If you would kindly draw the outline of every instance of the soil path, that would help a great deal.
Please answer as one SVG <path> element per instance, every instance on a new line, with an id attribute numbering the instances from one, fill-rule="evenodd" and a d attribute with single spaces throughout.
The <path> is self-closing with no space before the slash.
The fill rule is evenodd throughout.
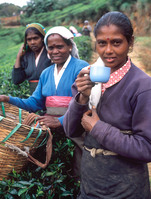
<path id="1" fill-rule="evenodd" d="M 141 52 L 141 45 L 140 47 L 138 43 L 135 43 L 133 49 L 133 50 L 129 55 L 133 63 L 141 69 L 146 72 L 145 69 L 145 68 L 142 62 L 139 57 L 139 56 Z M 91 36 L 92 44 L 91 44 L 93 51 L 92 56 L 90 62 L 90 64 L 94 63 L 97 59 L 99 57 L 95 50 L 95 38 L 92 32 L 91 31 Z M 149 171 L 149 175 L 151 179 L 151 163 L 149 163 L 148 165 Z M 150 75 L 151 75 L 151 74 L 147 74 Z"/>

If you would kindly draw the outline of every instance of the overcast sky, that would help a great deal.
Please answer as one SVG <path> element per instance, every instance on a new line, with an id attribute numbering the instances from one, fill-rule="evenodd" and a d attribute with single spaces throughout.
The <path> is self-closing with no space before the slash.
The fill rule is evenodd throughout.
<path id="1" fill-rule="evenodd" d="M 17 5 L 21 7 L 28 4 L 26 3 L 30 0 L 0 0 L 0 4 L 5 3 L 11 3 L 15 5 Z"/>

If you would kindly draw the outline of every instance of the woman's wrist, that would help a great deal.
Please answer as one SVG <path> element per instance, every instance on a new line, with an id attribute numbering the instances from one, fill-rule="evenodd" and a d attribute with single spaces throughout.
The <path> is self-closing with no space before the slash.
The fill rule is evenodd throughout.
<path id="1" fill-rule="evenodd" d="M 9 96 L 5 96 L 5 102 L 8 102 L 10 98 Z"/>
<path id="2" fill-rule="evenodd" d="M 14 67 L 15 68 L 20 68 L 20 60 L 21 56 L 19 55 L 17 55 L 16 61 Z"/>
<path id="3" fill-rule="evenodd" d="M 78 103 L 83 104 L 87 104 L 89 100 L 89 97 L 88 96 L 84 96 L 81 92 L 78 99 Z"/>
<path id="4" fill-rule="evenodd" d="M 4 95 L 0 95 L 0 101 L 3 102 L 8 102 L 10 98 L 9 96 Z"/>

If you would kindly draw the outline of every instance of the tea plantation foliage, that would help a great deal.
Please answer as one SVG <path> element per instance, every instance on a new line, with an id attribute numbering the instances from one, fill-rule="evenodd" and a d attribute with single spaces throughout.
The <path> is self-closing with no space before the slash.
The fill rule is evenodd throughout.
<path id="1" fill-rule="evenodd" d="M 151 2 L 150 0 L 92 0 L 65 0 L 42 0 L 44 1 L 38 0 L 29 0 L 27 6 L 22 8 L 24 13 L 21 17 L 20 23 L 23 25 L 37 21 L 45 26 L 51 26 L 63 24 L 68 25 L 69 23 L 80 24 L 86 19 L 92 22 L 96 23 L 101 16 L 105 13 L 109 11 L 120 11 L 126 13 L 130 18 L 130 19 L 134 20 L 134 25 L 143 26 L 144 33 L 151 34 L 151 23 L 149 19 L 150 18 Z M 3 4 L 0 8 L 0 16 L 7 11 L 7 5 Z M 144 17 L 144 21 L 140 20 Z M 12 11 L 13 14 L 13 8 Z"/>
<path id="2" fill-rule="evenodd" d="M 70 174 L 72 157 L 73 155 L 74 145 L 71 140 L 63 136 L 62 139 L 58 139 L 57 134 L 53 134 L 53 151 L 51 160 L 49 165 L 45 170 L 35 166 L 30 162 L 24 171 L 18 174 L 14 171 L 8 175 L 11 177 L 7 180 L 0 181 L 0 198 L 3 199 L 19 199 L 17 198 L 26 199 L 46 199 L 75 198 L 77 193 L 79 189 L 79 182 L 74 179 Z M 27 98 L 29 95 L 29 87 L 28 82 L 24 82 L 18 86 L 12 85 L 11 74 L 12 68 L 15 62 L 16 56 L 19 49 L 23 41 L 25 27 L 18 27 L 20 28 L 0 29 L 0 42 L 1 46 L 0 51 L 0 94 L 12 95 L 13 96 L 18 96 L 22 98 Z M 74 38 L 79 50 L 80 58 L 89 61 L 92 53 L 91 46 L 91 41 L 89 37 L 85 36 Z M 45 28 L 48 30 L 50 27 Z"/>

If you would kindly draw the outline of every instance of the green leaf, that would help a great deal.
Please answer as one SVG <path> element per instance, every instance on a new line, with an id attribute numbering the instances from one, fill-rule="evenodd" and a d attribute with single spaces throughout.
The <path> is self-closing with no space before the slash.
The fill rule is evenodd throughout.
<path id="1" fill-rule="evenodd" d="M 63 163 L 61 163 L 57 165 L 59 166 L 57 167 L 60 167 L 65 164 Z"/>
<path id="2" fill-rule="evenodd" d="M 31 184 L 29 187 L 29 189 L 33 187 L 34 185 L 35 184 Z"/>
<path id="3" fill-rule="evenodd" d="M 33 193 L 32 195 L 32 199 L 36 199 L 37 198 Z"/>
<path id="4" fill-rule="evenodd" d="M 25 189 L 20 189 L 18 192 L 18 196 L 20 196 L 27 191 L 28 191 L 28 188 L 23 188 Z"/>
<path id="5" fill-rule="evenodd" d="M 22 188 L 26 188 L 26 186 L 21 185 L 23 184 L 17 183 L 15 183 L 11 186 L 13 187 Z"/>
<path id="6" fill-rule="evenodd" d="M 56 183 L 61 183 L 62 181 L 63 180 L 59 179 L 54 182 Z"/>
<path id="7" fill-rule="evenodd" d="M 6 183 L 8 182 L 3 181 L 0 181 L 0 185 L 5 186 L 9 185 Z"/>
<path id="8" fill-rule="evenodd" d="M 70 193 L 72 192 L 66 191 L 62 193 L 61 196 L 72 196 L 74 194 Z"/>
<path id="9" fill-rule="evenodd" d="M 43 191 L 39 191 L 36 195 L 36 197 L 41 196 L 45 193 Z"/>
<path id="10" fill-rule="evenodd" d="M 31 182 L 25 181 L 18 181 L 19 184 L 26 185 L 31 185 Z"/>
<path id="11" fill-rule="evenodd" d="M 58 172 L 55 171 L 53 172 L 47 172 L 46 171 L 45 176 L 49 177 L 47 176 L 52 176 L 56 174 Z"/>
<path id="12" fill-rule="evenodd" d="M 15 199 L 11 194 L 8 193 L 5 195 L 5 199 Z"/>
<path id="13" fill-rule="evenodd" d="M 18 191 L 15 189 L 13 189 L 8 192 L 13 195 L 17 195 Z"/>

